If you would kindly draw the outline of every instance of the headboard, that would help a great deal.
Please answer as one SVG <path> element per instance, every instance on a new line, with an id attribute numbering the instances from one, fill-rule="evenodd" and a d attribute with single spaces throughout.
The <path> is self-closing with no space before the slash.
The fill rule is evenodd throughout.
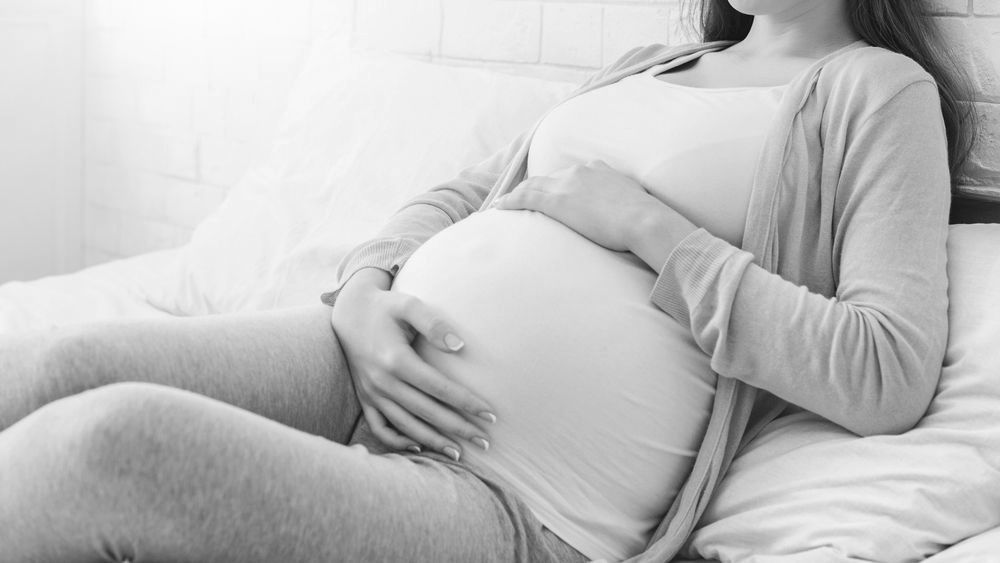
<path id="1" fill-rule="evenodd" d="M 960 186 L 953 196 L 952 201 L 950 223 L 1000 223 L 1000 187 L 980 187 Z"/>

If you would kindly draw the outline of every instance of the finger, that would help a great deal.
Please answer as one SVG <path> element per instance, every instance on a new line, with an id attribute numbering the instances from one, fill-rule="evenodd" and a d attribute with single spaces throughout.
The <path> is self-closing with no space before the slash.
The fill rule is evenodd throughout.
<path id="1" fill-rule="evenodd" d="M 545 186 L 552 181 L 552 178 L 545 176 L 533 176 L 524 180 L 512 189 L 510 193 L 514 193 L 518 191 L 535 189 L 544 190 Z"/>
<path id="2" fill-rule="evenodd" d="M 495 199 L 493 205 L 495 207 L 503 209 L 509 207 L 504 207 L 503 203 L 506 201 L 511 201 L 511 196 L 525 190 L 534 190 L 545 191 L 547 185 L 553 181 L 553 177 L 541 176 L 533 176 L 524 180 L 516 186 L 509 192 Z"/>
<path id="3" fill-rule="evenodd" d="M 456 352 L 462 349 L 465 344 L 451 324 L 439 313 L 428 306 L 418 298 L 403 294 L 397 294 L 399 298 L 397 304 L 397 314 L 410 326 L 436 347 L 446 352 Z"/>
<path id="4" fill-rule="evenodd" d="M 379 408 L 397 429 L 421 443 L 452 458 L 458 462 L 463 450 L 459 444 L 438 432 L 425 422 L 414 416 L 398 405 L 391 401 L 384 399 L 379 402 Z"/>
<path id="5" fill-rule="evenodd" d="M 553 181 L 553 177 L 541 176 L 532 176 L 520 182 L 519 184 L 512 188 L 510 192 L 499 197 L 496 201 L 500 201 L 511 195 L 520 191 L 535 189 L 544 191 L 546 186 Z"/>
<path id="6" fill-rule="evenodd" d="M 498 202 L 498 207 L 502 209 L 522 209 L 538 211 L 544 213 L 549 210 L 552 200 L 553 194 L 531 186 L 513 191 L 502 197 Z"/>
<path id="7" fill-rule="evenodd" d="M 383 444 L 396 449 L 406 449 L 418 453 L 422 449 L 419 443 L 405 436 L 389 425 L 386 419 L 375 407 L 362 403 L 362 411 L 373 433 Z"/>
<path id="8" fill-rule="evenodd" d="M 467 388 L 449 378 L 427 363 L 411 348 L 400 351 L 392 369 L 394 374 L 404 381 L 427 395 L 436 399 L 458 411 L 462 411 L 481 420 L 491 423 L 496 421 L 495 411 L 489 403 Z"/>
<path id="9" fill-rule="evenodd" d="M 454 439 L 463 439 L 484 450 L 488 450 L 490 445 L 488 432 L 478 425 L 486 426 L 486 422 L 477 418 L 474 424 L 445 404 L 406 384 L 401 384 L 395 391 L 391 399 L 408 412 L 425 421 L 438 431 Z"/>

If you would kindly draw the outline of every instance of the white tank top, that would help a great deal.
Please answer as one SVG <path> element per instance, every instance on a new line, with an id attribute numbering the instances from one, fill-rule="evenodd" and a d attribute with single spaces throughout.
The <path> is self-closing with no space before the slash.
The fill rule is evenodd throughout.
<path id="1" fill-rule="evenodd" d="M 492 209 L 475 214 L 435 235 L 414 253 L 394 280 L 393 290 L 416 295 L 451 319 L 467 346 L 458 354 L 443 354 L 419 338 L 415 348 L 426 361 L 492 402 L 499 420 L 492 430 L 492 448 L 486 452 L 466 444 L 463 462 L 513 488 L 545 526 L 591 559 L 623 560 L 642 551 L 689 472 L 709 418 L 716 382 L 707 355 L 697 346 L 689 332 L 648 300 L 657 274 L 633 254 L 607 250 L 541 213 Z M 751 182 L 764 136 L 780 100 L 783 88 L 700 89 L 670 84 L 655 78 L 657 68 L 568 100 L 553 110 L 541 123 L 530 148 L 528 175 L 541 175 L 578 162 L 600 159 L 642 183 L 650 192 L 713 233 L 737 245 L 742 236 Z"/>

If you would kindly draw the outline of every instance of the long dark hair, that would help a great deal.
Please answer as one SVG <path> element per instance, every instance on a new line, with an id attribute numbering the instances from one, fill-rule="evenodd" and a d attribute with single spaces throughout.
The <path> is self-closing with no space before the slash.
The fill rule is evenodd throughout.
<path id="1" fill-rule="evenodd" d="M 971 104 L 963 101 L 971 99 L 971 82 L 951 50 L 946 48 L 938 28 L 923 14 L 924 2 L 917 0 L 847 0 L 850 20 L 855 32 L 870 45 L 877 46 L 908 56 L 922 66 L 937 81 L 948 140 L 949 160 L 953 188 L 957 183 L 960 171 L 968 159 L 975 140 L 977 120 Z M 691 21 L 697 24 L 703 41 L 732 40 L 739 41 L 748 36 L 754 18 L 734 9 L 728 0 L 697 0 L 688 6 L 695 10 Z"/>

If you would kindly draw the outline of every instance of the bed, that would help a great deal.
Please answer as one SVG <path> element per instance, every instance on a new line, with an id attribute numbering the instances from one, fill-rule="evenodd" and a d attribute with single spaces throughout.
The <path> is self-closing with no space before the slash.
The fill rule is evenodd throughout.
<path id="1" fill-rule="evenodd" d="M 335 282 L 336 265 L 347 250 L 368 237 L 407 199 L 491 154 L 531 124 L 575 88 L 573 84 L 421 62 L 378 53 L 353 51 L 320 40 L 313 46 L 295 85 L 269 155 L 246 171 L 219 209 L 199 225 L 188 245 L 92 267 L 72 274 L 0 286 L 0 335 L 114 318 L 189 316 L 266 309 L 312 303 Z M 827 561 L 928 561 L 943 563 L 1000 561 L 1000 349 L 1000 193 L 984 187 L 956 196 L 949 245 L 951 337 L 937 397 L 919 427 L 902 435 L 861 438 L 806 413 L 778 420 L 738 457 L 680 559 L 691 561 L 814 562 Z"/>

